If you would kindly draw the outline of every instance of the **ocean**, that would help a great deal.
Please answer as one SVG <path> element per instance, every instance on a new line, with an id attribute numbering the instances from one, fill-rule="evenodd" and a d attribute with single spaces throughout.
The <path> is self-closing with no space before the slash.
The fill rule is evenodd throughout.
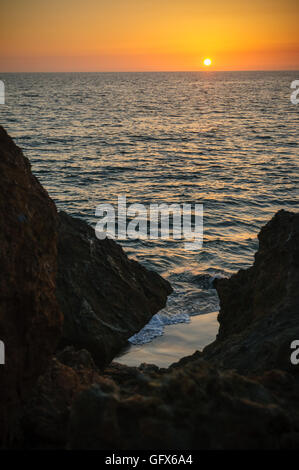
<path id="1" fill-rule="evenodd" d="M 163 334 L 165 325 L 189 321 L 191 317 L 219 310 L 218 298 L 212 282 L 215 277 L 227 277 L 237 270 L 251 265 L 258 245 L 256 233 L 280 209 L 298 210 L 298 138 L 299 107 L 290 102 L 291 82 L 299 77 L 299 72 L 210 72 L 151 73 L 61 73 L 5 74 L 0 75 L 5 84 L 6 104 L 0 106 L 1 123 L 14 138 L 31 162 L 33 171 L 47 190 L 59 208 L 84 219 L 94 226 L 98 220 L 95 214 L 96 205 L 103 203 L 116 204 L 118 195 L 126 195 L 128 203 L 204 204 L 204 236 L 202 250 L 186 251 L 183 240 L 129 240 L 121 242 L 128 255 L 161 274 L 170 281 L 174 289 L 166 308 L 157 314 L 146 328 L 130 340 L 134 344 L 144 344 Z"/>

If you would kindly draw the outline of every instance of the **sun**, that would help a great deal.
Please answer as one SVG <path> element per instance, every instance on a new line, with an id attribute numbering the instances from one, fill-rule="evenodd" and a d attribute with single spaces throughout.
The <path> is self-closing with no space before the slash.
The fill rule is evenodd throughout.
<path id="1" fill-rule="evenodd" d="M 212 64 L 212 60 L 209 58 L 205 58 L 203 62 L 205 66 L 210 66 Z"/>

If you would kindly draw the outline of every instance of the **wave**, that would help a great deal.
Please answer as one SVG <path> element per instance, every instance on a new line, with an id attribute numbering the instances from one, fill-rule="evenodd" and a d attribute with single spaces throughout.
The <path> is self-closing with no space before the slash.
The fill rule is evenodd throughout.
<path id="1" fill-rule="evenodd" d="M 135 345 L 139 345 L 144 344 L 150 342 L 155 338 L 163 335 L 164 331 L 164 327 L 168 325 L 180 323 L 186 323 L 190 322 L 190 318 L 188 314 L 184 313 L 179 313 L 175 315 L 170 315 L 166 313 L 156 313 L 152 318 L 148 324 L 139 332 L 131 337 L 129 340 L 129 342 Z"/>

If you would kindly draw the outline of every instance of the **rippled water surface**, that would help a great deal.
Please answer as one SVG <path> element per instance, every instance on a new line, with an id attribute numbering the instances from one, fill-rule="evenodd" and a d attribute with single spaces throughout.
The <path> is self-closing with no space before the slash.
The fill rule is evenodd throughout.
<path id="1" fill-rule="evenodd" d="M 216 276 L 227 276 L 241 267 L 247 267 L 252 263 L 257 244 L 256 236 L 261 226 L 280 208 L 295 210 L 298 206 L 298 107 L 290 102 L 290 82 L 299 77 L 297 72 L 208 72 L 203 73 L 143 73 L 5 74 L 0 77 L 6 84 L 6 106 L 0 106 L 1 122 L 22 148 L 31 161 L 33 170 L 60 208 L 95 225 L 95 207 L 102 202 L 116 203 L 118 195 L 126 195 L 129 203 L 204 203 L 204 248 L 197 252 L 185 251 L 183 241 L 134 241 L 122 242 L 127 252 L 150 268 L 154 268 L 170 280 L 175 290 L 166 309 L 154 318 L 148 329 L 136 338 L 135 342 L 144 342 L 161 333 L 165 323 L 187 321 L 190 316 L 216 311 L 219 303 L 211 280 Z"/>

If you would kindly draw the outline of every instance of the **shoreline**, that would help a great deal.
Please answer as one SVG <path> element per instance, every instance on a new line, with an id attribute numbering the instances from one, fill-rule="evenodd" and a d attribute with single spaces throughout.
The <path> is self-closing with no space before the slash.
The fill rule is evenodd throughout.
<path id="1" fill-rule="evenodd" d="M 167 367 L 183 358 L 192 354 L 197 350 L 201 350 L 206 346 L 214 341 L 218 332 L 219 324 L 217 320 L 218 312 L 211 312 L 213 313 L 204 314 L 190 317 L 190 322 L 186 323 L 179 323 L 170 325 L 166 325 L 163 335 L 155 338 L 151 342 L 140 345 L 132 345 L 122 354 L 113 361 L 128 366 L 139 367 L 142 363 L 153 364 L 159 367 Z"/>

